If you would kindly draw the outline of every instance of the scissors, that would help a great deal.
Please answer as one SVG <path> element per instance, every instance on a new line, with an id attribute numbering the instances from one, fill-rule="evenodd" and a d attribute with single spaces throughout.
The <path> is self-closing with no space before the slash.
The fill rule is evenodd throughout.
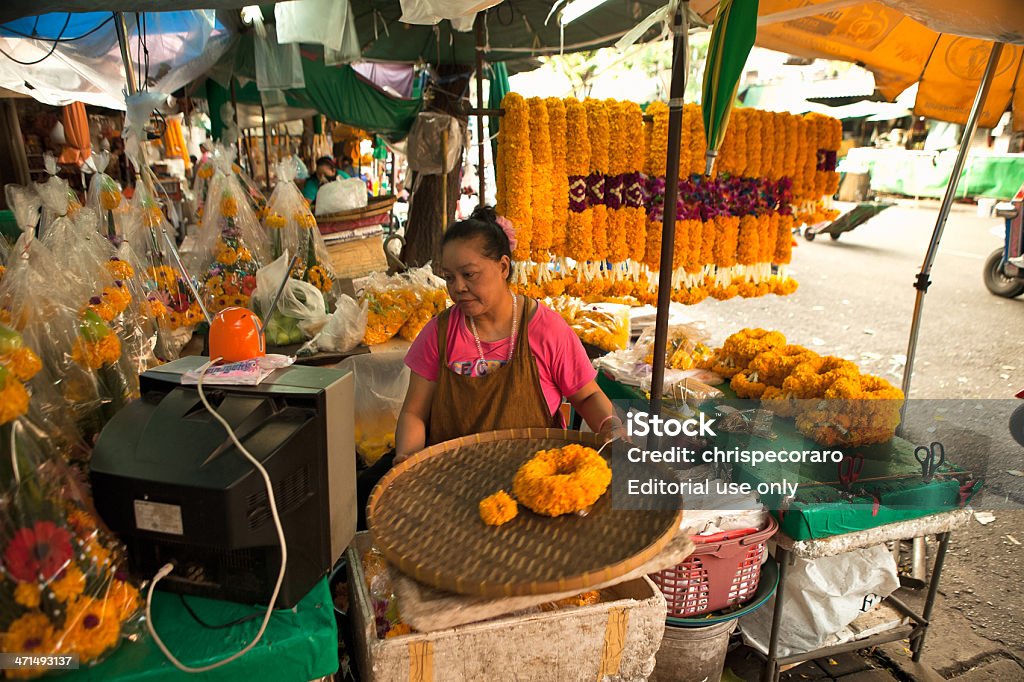
<path id="1" fill-rule="evenodd" d="M 840 483 L 841 483 L 845 490 L 849 491 L 853 484 L 859 479 L 864 463 L 862 455 L 852 455 L 844 458 L 837 466 Z"/>
<path id="2" fill-rule="evenodd" d="M 920 446 L 916 447 L 914 452 L 915 458 L 922 467 L 923 481 L 926 483 L 930 482 L 939 468 L 944 464 L 945 460 L 944 447 L 940 442 L 933 442 L 928 446 Z"/>

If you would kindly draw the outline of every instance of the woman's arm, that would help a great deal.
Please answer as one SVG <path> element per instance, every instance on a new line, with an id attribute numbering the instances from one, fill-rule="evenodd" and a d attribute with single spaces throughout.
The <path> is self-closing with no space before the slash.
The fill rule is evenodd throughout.
<path id="1" fill-rule="evenodd" d="M 567 398 L 577 413 L 581 415 L 591 429 L 608 440 L 618 437 L 622 437 L 626 433 L 621 420 L 615 413 L 612 403 L 598 386 L 596 381 L 591 381 L 578 391 Z"/>
<path id="2" fill-rule="evenodd" d="M 396 430 L 396 451 L 395 464 L 399 463 L 425 447 L 426 443 L 427 426 L 429 421 L 432 399 L 436 383 L 427 380 L 415 372 L 410 372 L 410 382 L 406 397 L 398 419 Z"/>

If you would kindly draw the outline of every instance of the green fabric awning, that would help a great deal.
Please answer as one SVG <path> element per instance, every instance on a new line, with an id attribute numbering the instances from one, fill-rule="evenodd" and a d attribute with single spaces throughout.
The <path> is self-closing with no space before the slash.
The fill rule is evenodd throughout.
<path id="1" fill-rule="evenodd" d="M 499 109 L 501 102 L 510 91 L 510 86 L 507 66 L 503 61 L 489 65 L 487 69 L 487 77 L 489 78 L 490 86 L 488 97 L 488 109 Z M 497 136 L 500 126 L 500 116 L 491 116 L 488 123 L 492 149 L 492 158 L 497 160 L 497 151 L 498 141 Z"/>
<path id="2" fill-rule="evenodd" d="M 321 48 L 304 46 L 301 52 L 305 88 L 284 90 L 285 102 L 289 106 L 314 109 L 333 120 L 373 132 L 394 140 L 405 137 L 423 106 L 422 98 L 406 99 L 389 95 L 361 77 L 349 65 L 329 66 L 324 63 Z M 223 102 L 231 99 L 226 85 L 232 74 L 236 80 L 236 98 L 239 103 L 260 104 L 260 93 L 255 84 L 255 62 L 252 35 L 242 35 L 231 52 L 211 72 L 207 85 L 214 138 L 220 133 L 219 109 Z"/>

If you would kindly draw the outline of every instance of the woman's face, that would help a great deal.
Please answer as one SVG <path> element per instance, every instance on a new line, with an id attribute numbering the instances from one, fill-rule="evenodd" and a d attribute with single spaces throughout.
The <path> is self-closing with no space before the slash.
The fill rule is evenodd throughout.
<path id="1" fill-rule="evenodd" d="M 482 241 L 479 237 L 472 239 L 458 239 L 445 245 L 442 254 L 442 274 L 446 282 L 449 296 L 465 315 L 473 317 L 486 313 L 508 295 L 507 278 L 511 265 L 506 255 L 499 262 L 489 258 L 481 251 Z"/>

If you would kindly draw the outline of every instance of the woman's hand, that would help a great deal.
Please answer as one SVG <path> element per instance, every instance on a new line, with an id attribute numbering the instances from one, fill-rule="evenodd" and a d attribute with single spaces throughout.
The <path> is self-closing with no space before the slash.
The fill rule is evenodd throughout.
<path id="1" fill-rule="evenodd" d="M 395 434 L 396 452 L 394 463 L 398 464 L 425 447 L 432 400 L 436 384 L 413 372 L 410 376 L 410 383 L 402 409 L 399 416 Z"/>

